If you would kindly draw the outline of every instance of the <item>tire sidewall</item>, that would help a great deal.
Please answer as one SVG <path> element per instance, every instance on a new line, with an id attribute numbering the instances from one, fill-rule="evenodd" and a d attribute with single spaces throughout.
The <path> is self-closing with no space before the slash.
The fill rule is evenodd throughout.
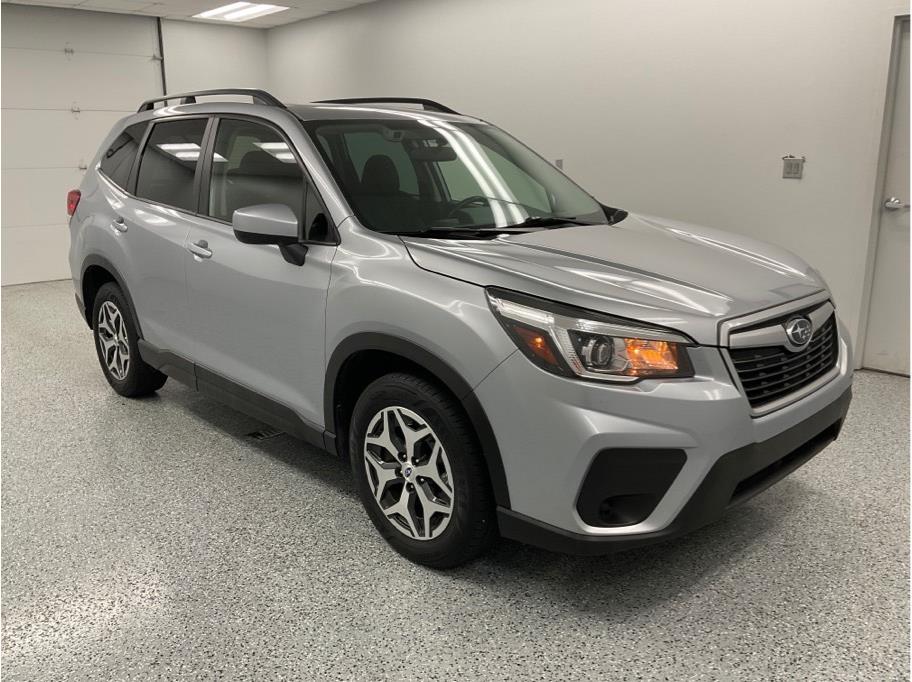
<path id="1" fill-rule="evenodd" d="M 472 459 L 478 457 L 477 447 L 465 421 L 454 423 L 452 416 L 452 407 L 443 403 L 435 393 L 421 390 L 421 382 L 407 382 L 394 375 L 377 380 L 367 388 L 356 403 L 349 431 L 349 449 L 351 465 L 360 498 L 370 518 L 380 533 L 395 549 L 408 558 L 425 564 L 461 563 L 444 559 L 458 554 L 470 539 L 471 529 L 476 517 L 489 503 L 484 494 L 484 483 L 477 480 L 478 473 L 471 468 Z M 399 531 L 383 513 L 374 498 L 365 469 L 363 455 L 364 440 L 371 420 L 381 409 L 392 406 L 404 407 L 415 412 L 430 425 L 440 441 L 447 455 L 454 488 L 453 513 L 447 526 L 439 537 L 429 540 L 416 540 Z"/>

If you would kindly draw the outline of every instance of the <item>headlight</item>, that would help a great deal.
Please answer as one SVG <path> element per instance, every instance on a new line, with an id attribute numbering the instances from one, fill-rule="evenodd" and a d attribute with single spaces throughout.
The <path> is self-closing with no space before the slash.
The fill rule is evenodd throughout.
<path id="1" fill-rule="evenodd" d="M 505 290 L 490 288 L 487 292 L 489 302 L 496 317 L 518 347 L 530 360 L 543 369 L 559 375 L 615 382 L 630 382 L 645 378 L 676 378 L 693 376 L 693 369 L 685 347 L 693 343 L 683 335 L 658 327 L 640 326 L 633 322 L 576 308 Z"/>

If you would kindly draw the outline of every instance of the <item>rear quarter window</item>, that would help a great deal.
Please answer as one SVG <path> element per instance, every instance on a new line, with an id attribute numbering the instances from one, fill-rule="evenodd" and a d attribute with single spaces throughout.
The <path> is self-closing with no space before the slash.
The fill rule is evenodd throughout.
<path id="1" fill-rule="evenodd" d="M 100 163 L 101 171 L 113 182 L 121 188 L 126 190 L 131 170 L 148 123 L 142 122 L 127 127 L 103 153 Z"/>

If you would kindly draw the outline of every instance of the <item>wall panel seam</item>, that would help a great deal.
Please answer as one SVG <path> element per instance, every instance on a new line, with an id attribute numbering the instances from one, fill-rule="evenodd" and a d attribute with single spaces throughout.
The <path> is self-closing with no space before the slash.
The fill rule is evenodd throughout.
<path id="1" fill-rule="evenodd" d="M 144 58 L 152 60 L 157 58 L 156 54 L 112 52 L 88 50 L 74 49 L 72 53 L 66 53 L 63 48 L 42 48 L 11 46 L 2 46 L 1 50 L 21 50 L 37 52 L 44 52 L 61 55 L 70 58 L 82 54 Z"/>

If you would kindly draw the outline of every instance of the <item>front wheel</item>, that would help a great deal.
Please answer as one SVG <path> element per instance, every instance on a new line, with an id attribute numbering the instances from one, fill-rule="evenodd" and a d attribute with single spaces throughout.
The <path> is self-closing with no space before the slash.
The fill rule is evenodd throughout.
<path id="1" fill-rule="evenodd" d="M 451 396 L 431 382 L 408 374 L 391 374 L 376 380 L 365 389 L 354 409 L 350 433 L 351 465 L 363 505 L 378 531 L 400 554 L 415 562 L 437 568 L 453 567 L 473 559 L 486 549 L 496 537 L 493 496 L 477 440 L 460 407 Z"/>

